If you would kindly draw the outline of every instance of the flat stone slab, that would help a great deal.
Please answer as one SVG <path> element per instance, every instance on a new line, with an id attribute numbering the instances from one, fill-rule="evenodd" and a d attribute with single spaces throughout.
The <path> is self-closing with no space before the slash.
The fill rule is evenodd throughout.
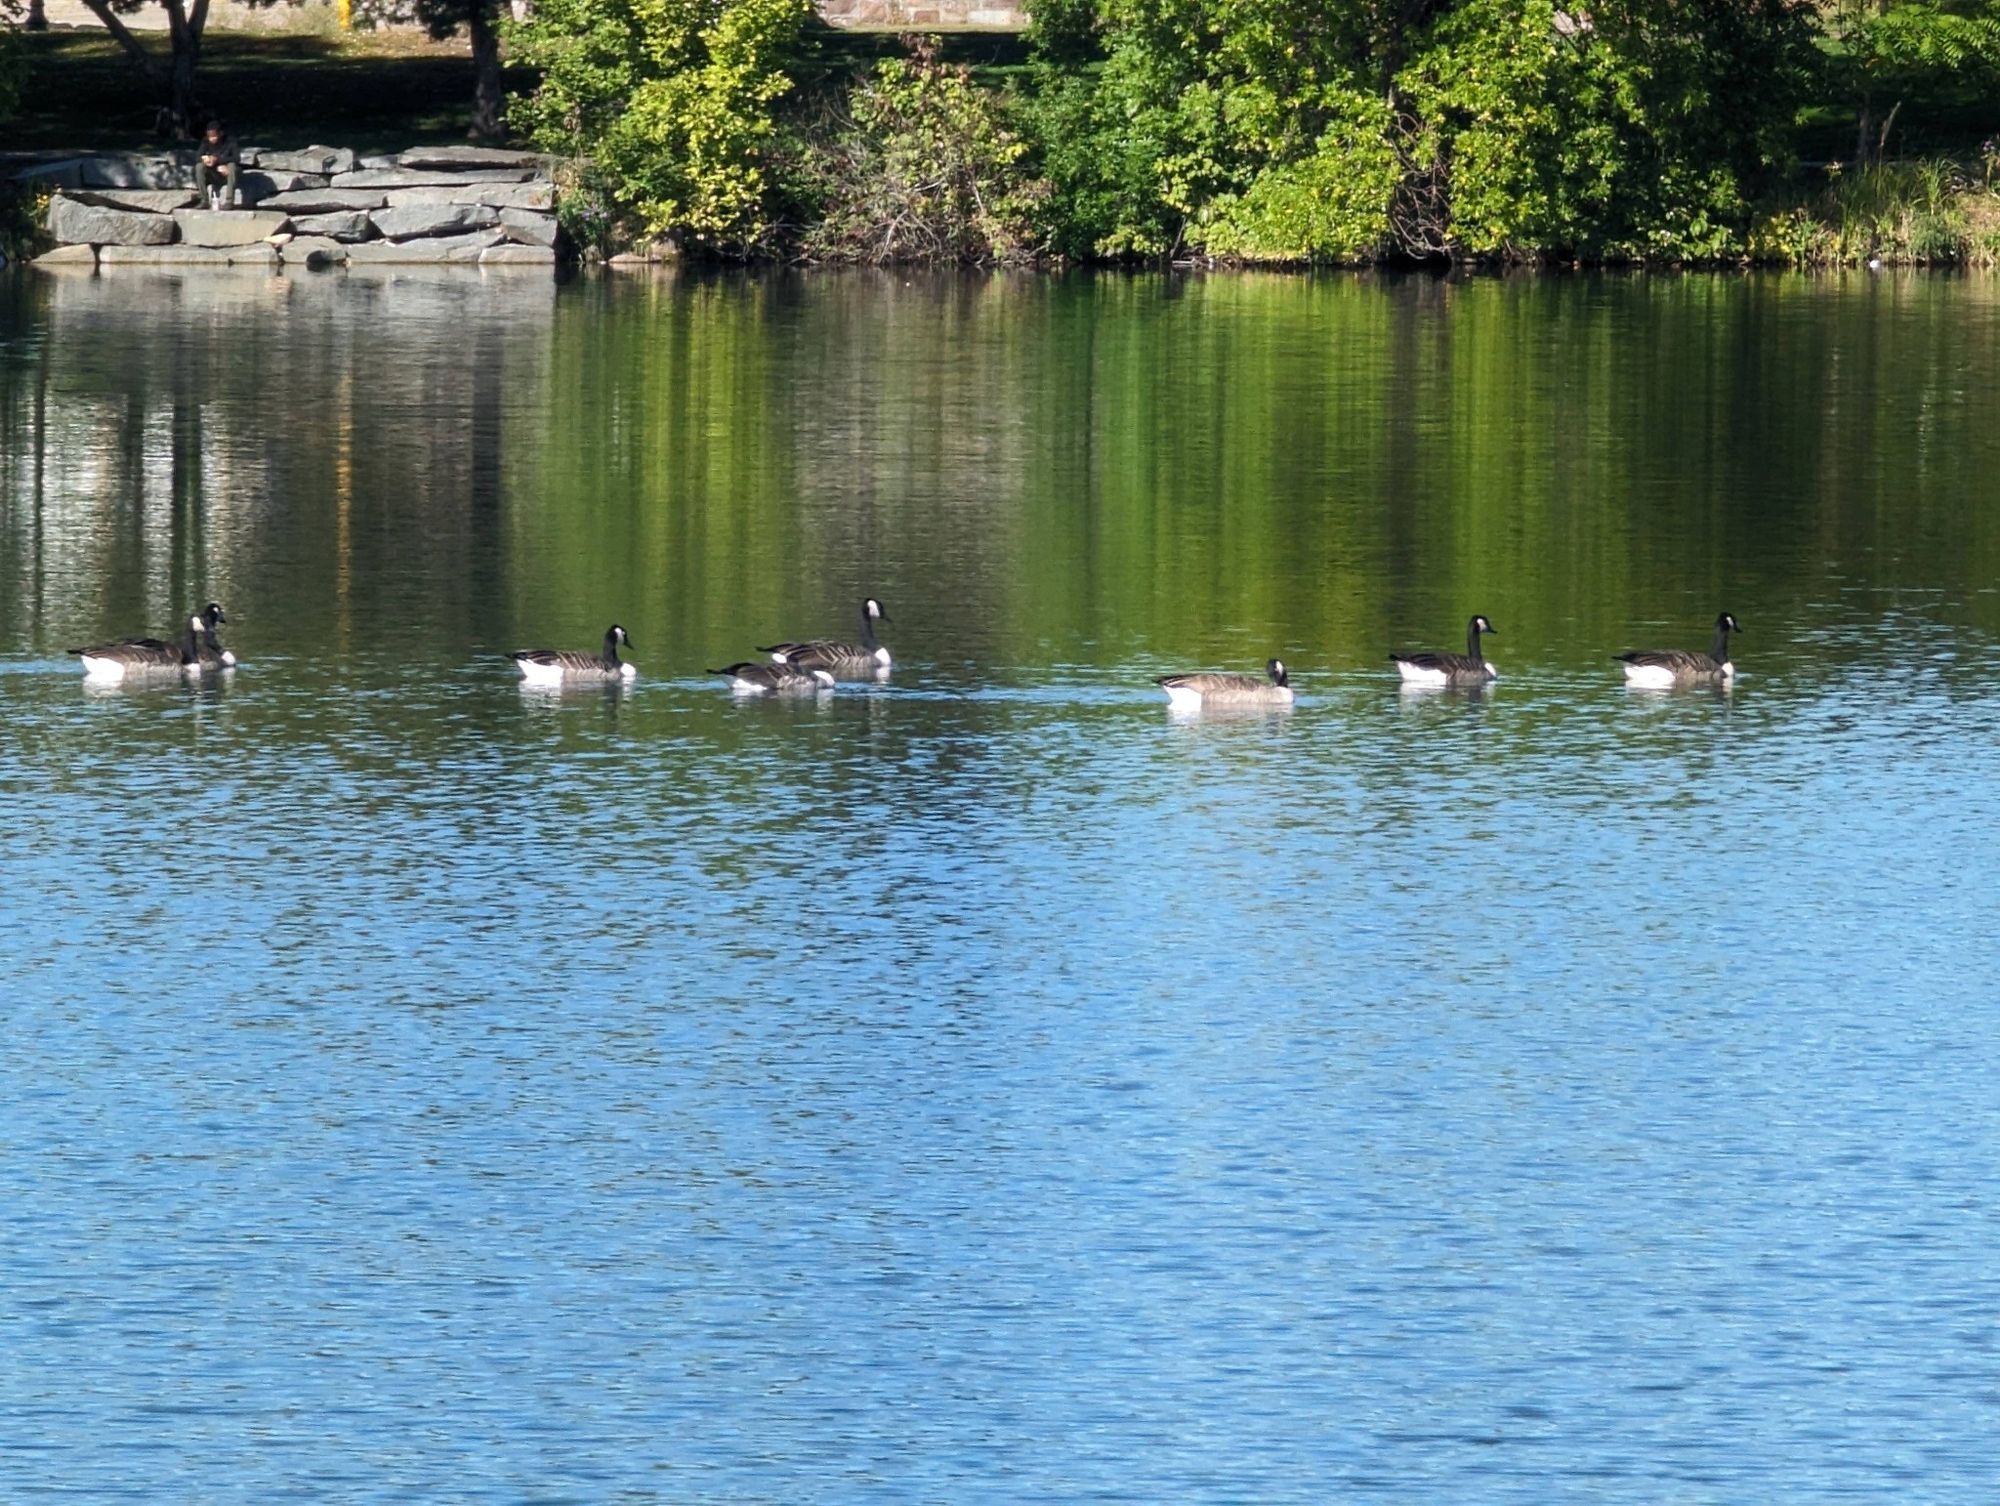
<path id="1" fill-rule="evenodd" d="M 66 196 L 84 203 L 110 208 L 150 213 L 169 214 L 179 208 L 195 206 L 199 199 L 199 192 L 193 188 L 147 189 L 115 189 L 77 188 L 67 191 Z"/>
<path id="2" fill-rule="evenodd" d="M 333 177 L 330 187 L 345 190 L 459 186 L 474 183 L 517 183 L 529 181 L 537 175 L 534 169 L 487 169 L 455 173 L 432 170 L 399 168 L 363 169 Z"/>
<path id="3" fill-rule="evenodd" d="M 396 157 L 398 165 L 405 168 L 431 169 L 540 168 L 544 160 L 540 154 L 528 151 L 461 145 L 441 145 L 407 149 Z"/>
<path id="4" fill-rule="evenodd" d="M 132 153 L 103 153 L 84 156 L 80 160 L 80 185 L 88 187 L 115 188 L 151 188 L 160 189 L 187 186 L 193 170 L 173 159 Z"/>
<path id="5" fill-rule="evenodd" d="M 169 216 L 112 209 L 60 196 L 51 201 L 48 218 L 48 229 L 58 242 L 144 246 L 164 245 L 174 240 L 175 222 Z"/>
<path id="6" fill-rule="evenodd" d="M 289 172 L 322 176 L 353 171 L 357 166 L 356 154 L 350 149 L 313 145 L 303 149 L 293 150 L 259 148 L 244 154 L 261 170 L 269 172 Z"/>
<path id="7" fill-rule="evenodd" d="M 180 245 L 134 247 L 107 245 L 99 251 L 99 266 L 261 266 L 276 267 L 280 255 L 276 247 L 260 242 L 254 245 L 223 248 Z"/>
<path id="8" fill-rule="evenodd" d="M 391 239 L 400 240 L 415 238 L 456 235 L 498 224 L 498 212 L 483 205 L 442 203 L 396 206 L 374 211 L 369 217 L 379 233 Z"/>
<path id="9" fill-rule="evenodd" d="M 303 265 L 309 268 L 337 265 L 347 260 L 348 247 L 326 237 L 298 235 L 280 249 L 281 260 L 285 266 Z"/>
<path id="10" fill-rule="evenodd" d="M 182 209 L 172 216 L 182 243 L 198 247 L 232 247 L 258 242 L 287 228 L 290 218 L 281 211 L 215 211 L 199 209 Z"/>
<path id="11" fill-rule="evenodd" d="M 557 241 L 558 225 L 553 215 L 523 209 L 505 208 L 498 211 L 501 227 L 511 240 L 552 248 Z"/>
<path id="12" fill-rule="evenodd" d="M 301 234 L 343 241 L 360 241 L 370 238 L 373 233 L 373 225 L 369 215 L 363 211 L 343 212 L 292 216 L 292 226 Z"/>
<path id="13" fill-rule="evenodd" d="M 52 187 L 75 189 L 82 186 L 82 158 L 65 159 L 30 163 L 11 174 L 16 181 L 38 181 Z"/>
<path id="14" fill-rule="evenodd" d="M 352 244 L 348 248 L 348 265 L 437 263 L 444 262 L 476 262 L 482 252 L 500 243 L 501 237 L 497 228 L 454 237 L 426 237 L 404 242 L 372 241 Z"/>
<path id="15" fill-rule="evenodd" d="M 58 247 L 33 259 L 31 266 L 58 268 L 72 267 L 83 268 L 94 268 L 97 264 L 98 253 L 94 246 L 87 244 L 75 244 Z"/>
<path id="16" fill-rule="evenodd" d="M 504 243 L 488 248 L 479 254 L 480 266 L 554 267 L 556 259 L 553 247 L 515 243 Z"/>
<path id="17" fill-rule="evenodd" d="M 546 180 L 514 183 L 477 183 L 387 190 L 387 202 L 392 208 L 412 203 L 477 203 L 496 208 L 551 209 L 554 201 L 554 185 Z"/>
<path id="18" fill-rule="evenodd" d="M 382 192 L 355 192 L 329 189 L 304 189 L 277 194 L 260 201 L 259 208 L 281 210 L 293 216 L 356 211 L 363 213 L 386 206 L 390 199 Z"/>
<path id="19" fill-rule="evenodd" d="M 286 193 L 325 188 L 330 180 L 326 176 L 291 172 L 266 172 L 259 169 L 240 173 L 238 188 L 243 200 L 248 203 L 259 203 L 265 199 Z"/>

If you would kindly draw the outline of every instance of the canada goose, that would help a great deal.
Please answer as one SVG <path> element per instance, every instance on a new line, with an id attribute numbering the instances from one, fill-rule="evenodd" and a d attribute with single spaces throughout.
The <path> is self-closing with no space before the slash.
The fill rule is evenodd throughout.
<path id="1" fill-rule="evenodd" d="M 613 683 L 636 678 L 636 666 L 619 660 L 619 646 L 631 647 L 631 641 L 622 626 L 614 624 L 607 629 L 601 654 L 592 655 L 584 651 L 540 649 L 516 651 L 509 655 L 527 682 L 546 685 L 564 684 Z"/>
<path id="2" fill-rule="evenodd" d="M 798 670 L 786 664 L 766 664 L 753 661 L 742 661 L 720 669 L 707 670 L 709 674 L 731 676 L 731 690 L 749 693 L 799 693 L 833 688 L 836 682 L 833 674 L 824 669 Z"/>
<path id="3" fill-rule="evenodd" d="M 1436 652 L 1390 655 L 1404 682 L 1419 685 L 1446 686 L 1480 685 L 1499 677 L 1496 668 L 1483 658 L 1480 635 L 1498 632 L 1484 615 L 1475 615 L 1468 624 L 1467 654 Z"/>
<path id="4" fill-rule="evenodd" d="M 127 675 L 179 671 L 200 672 L 199 636 L 205 627 L 203 616 L 190 616 L 179 646 L 171 646 L 156 640 L 127 641 L 87 648 L 73 648 L 66 651 L 79 657 L 86 677 L 103 681 L 123 680 Z"/>
<path id="5" fill-rule="evenodd" d="M 236 667 L 238 661 L 233 652 L 223 648 L 215 631 L 217 624 L 227 624 L 227 619 L 218 603 L 210 601 L 201 614 L 203 628 L 197 650 L 200 664 L 204 669 Z M 122 641 L 127 644 L 165 650 L 170 647 L 159 640 L 148 638 L 129 638 Z"/>
<path id="6" fill-rule="evenodd" d="M 1724 611 L 1715 618 L 1712 651 L 1707 654 L 1683 650 L 1646 650 L 1628 651 L 1615 657 L 1625 665 L 1624 673 L 1628 685 L 1650 688 L 1669 688 L 1679 685 L 1726 683 L 1734 679 L 1734 667 L 1728 656 L 1729 634 L 1742 631 L 1732 614 Z"/>
<path id="7" fill-rule="evenodd" d="M 1267 662 L 1268 680 L 1246 674 L 1224 673 L 1188 673 L 1159 677 L 1156 682 L 1165 690 L 1172 706 L 1183 709 L 1197 709 L 1207 706 L 1272 706 L 1293 704 L 1294 693 L 1289 686 L 1288 670 L 1281 660 L 1274 658 Z"/>
<path id="8" fill-rule="evenodd" d="M 811 640 L 760 647 L 758 651 L 769 654 L 773 662 L 803 669 L 823 668 L 841 676 L 852 678 L 886 671 L 891 665 L 890 651 L 878 641 L 875 631 L 875 621 L 890 621 L 878 600 L 868 597 L 861 606 L 861 640 L 858 644 L 834 640 Z"/>

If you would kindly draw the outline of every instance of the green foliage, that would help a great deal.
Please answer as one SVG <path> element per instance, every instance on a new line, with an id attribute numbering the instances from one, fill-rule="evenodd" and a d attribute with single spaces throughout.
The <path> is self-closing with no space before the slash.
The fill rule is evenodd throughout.
<path id="1" fill-rule="evenodd" d="M 968 71 L 939 63 L 935 38 L 913 40 L 911 58 L 883 61 L 802 148 L 794 176 L 795 189 L 810 210 L 801 250 L 813 259 L 877 263 L 936 261 L 974 264 L 1028 260 L 1036 253 L 1035 228 L 1042 186 L 1027 179 L 1019 165 L 1028 148 L 1005 123 L 997 96 L 974 85 Z"/>
<path id="2" fill-rule="evenodd" d="M 531 19 L 509 33 L 517 58 L 544 70 L 542 87 L 512 111 L 512 122 L 546 147 L 592 157 L 602 182 L 647 233 L 673 236 L 723 255 L 754 254 L 772 235 L 775 188 L 771 162 L 780 142 L 779 102 L 794 89 L 792 72 L 811 0 L 543 0 Z"/>
<path id="3" fill-rule="evenodd" d="M 1751 251 L 1759 258 L 1803 266 L 1853 264 L 1865 262 L 1945 264 L 1990 263 L 2000 256 L 2000 196 L 1948 158 L 1832 169 L 1823 188 L 1800 202 L 1768 214 L 1756 227 Z"/>
<path id="4" fill-rule="evenodd" d="M 1328 7 L 1313 0 L 1098 0 L 1094 27 L 1079 25 L 1076 0 L 1044 0 L 1036 26 L 1055 39 L 1039 70 L 1034 110 L 1059 245 L 1106 254 L 1160 255 L 1184 248 L 1246 258 L 1341 259 L 1370 254 L 1512 256 L 1545 252 L 1626 257 L 1715 257 L 1739 253 L 1748 219 L 1748 186 L 1785 156 L 1791 117 L 1814 63 L 1807 14 L 1792 0 L 1631 0 L 1613 11 L 1565 13 L 1548 0 L 1437 0 Z M 1102 48 L 1102 64 L 1078 65 L 1079 38 Z"/>
<path id="5" fill-rule="evenodd" d="M 1374 259 L 1390 242 L 1389 209 L 1401 175 L 1400 160 L 1391 146 L 1387 108 L 1378 100 L 1356 92 L 1343 101 L 1344 109 L 1328 126 L 1308 156 L 1263 167 L 1240 197 L 1220 200 L 1203 238 L 1212 254 L 1246 261 L 1351 262 Z"/>
<path id="6" fill-rule="evenodd" d="M 1968 100 L 1990 117 L 1990 95 L 2000 83 L 2000 0 L 1836 0 L 1824 10 L 1823 31 L 1832 83 L 1837 92 L 1852 103 L 1856 121 L 1855 158 L 1857 166 L 1881 158 L 1899 118 L 1907 125 L 1913 117 L 1950 115 L 1959 102 Z"/>

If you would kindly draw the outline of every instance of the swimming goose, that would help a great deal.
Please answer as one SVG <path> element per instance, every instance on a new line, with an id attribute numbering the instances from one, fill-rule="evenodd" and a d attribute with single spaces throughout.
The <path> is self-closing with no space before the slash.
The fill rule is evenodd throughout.
<path id="1" fill-rule="evenodd" d="M 785 664 L 766 664 L 753 661 L 742 661 L 720 669 L 707 670 L 709 674 L 731 676 L 731 690 L 749 693 L 800 693 L 834 688 L 836 682 L 833 674 L 824 669 L 799 670 Z"/>
<path id="2" fill-rule="evenodd" d="M 125 641 L 93 647 L 68 649 L 68 653 L 80 657 L 85 677 L 105 681 L 122 680 L 130 674 L 156 674 L 171 671 L 200 672 L 199 635 L 206 627 L 202 616 L 189 617 L 179 646 L 170 646 L 158 640 Z"/>
<path id="3" fill-rule="evenodd" d="M 890 651 L 878 641 L 875 631 L 875 621 L 890 621 L 878 600 L 869 597 L 861 604 L 861 643 L 826 640 L 787 642 L 758 648 L 770 655 L 773 662 L 801 669 L 825 669 L 840 677 L 851 678 L 879 673 L 891 667 Z"/>
<path id="4" fill-rule="evenodd" d="M 1669 688 L 1679 685 L 1726 683 L 1734 679 L 1734 667 L 1728 656 L 1729 634 L 1742 630 L 1731 614 L 1725 611 L 1715 619 L 1712 651 L 1708 654 L 1682 650 L 1647 650 L 1629 651 L 1615 657 L 1625 665 L 1624 672 L 1628 684 L 1648 688 Z"/>
<path id="5" fill-rule="evenodd" d="M 542 685 L 605 683 L 616 683 L 636 678 L 636 666 L 619 660 L 619 646 L 631 647 L 631 640 L 621 625 L 613 624 L 606 632 L 601 654 L 593 655 L 583 651 L 536 649 L 512 652 L 509 656 L 517 665 L 525 681 Z"/>
<path id="6" fill-rule="evenodd" d="M 1287 669 L 1281 660 L 1273 658 L 1267 662 L 1267 680 L 1246 674 L 1224 673 L 1187 673 L 1159 677 L 1156 682 L 1165 690 L 1172 706 L 1183 709 L 1197 709 L 1207 706 L 1291 705 L 1294 700 Z"/>
<path id="7" fill-rule="evenodd" d="M 1498 632 L 1484 615 L 1476 615 L 1469 621 L 1467 654 L 1428 652 L 1390 655 L 1404 682 L 1419 685 L 1446 686 L 1481 685 L 1498 677 L 1496 668 L 1485 660 L 1481 651 L 1481 635 Z"/>
<path id="8" fill-rule="evenodd" d="M 218 603 L 210 601 L 201 614 L 203 628 L 197 652 L 201 666 L 205 669 L 236 667 L 238 661 L 233 652 L 223 648 L 215 631 L 217 624 L 227 624 L 227 619 Z M 165 650 L 170 647 L 159 640 L 148 638 L 129 638 L 121 641 L 127 644 Z"/>

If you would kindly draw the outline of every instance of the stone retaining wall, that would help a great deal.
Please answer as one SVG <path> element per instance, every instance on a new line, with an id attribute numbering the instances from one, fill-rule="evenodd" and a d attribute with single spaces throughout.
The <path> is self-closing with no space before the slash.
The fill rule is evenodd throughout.
<path id="1" fill-rule="evenodd" d="M 1023 30 L 1029 19 L 1024 0 L 930 0 L 819 0 L 818 11 L 829 24 L 837 27 L 898 28 L 912 31 L 934 28 L 961 29 Z"/>
<path id="2" fill-rule="evenodd" d="M 561 242 L 548 159 L 533 153 L 459 146 L 413 148 L 391 156 L 360 156 L 346 149 L 315 146 L 299 150 L 243 148 L 237 210 L 203 209 L 191 149 L 165 155 L 94 153 L 34 162 L 14 175 L 50 183 L 59 190 L 50 202 L 47 227 L 59 246 L 35 262 L 49 267 L 188 264 L 329 267 L 344 265 L 433 263 L 554 268 Z"/>

